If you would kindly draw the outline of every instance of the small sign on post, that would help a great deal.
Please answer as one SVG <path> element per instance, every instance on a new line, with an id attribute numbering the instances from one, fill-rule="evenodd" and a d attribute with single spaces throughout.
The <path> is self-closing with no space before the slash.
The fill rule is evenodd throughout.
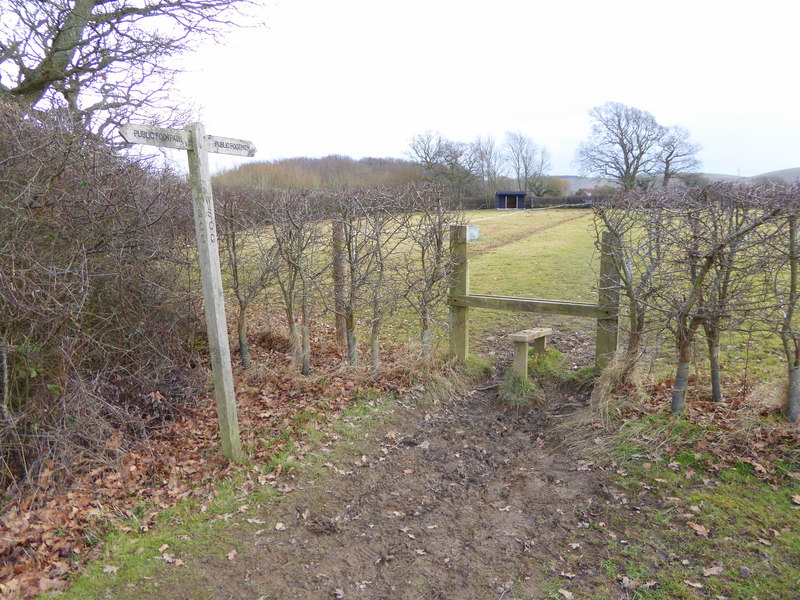
<path id="1" fill-rule="evenodd" d="M 211 181 L 207 153 L 211 152 L 253 157 L 256 151 L 255 146 L 250 141 L 206 135 L 201 123 L 193 123 L 184 130 L 175 130 L 135 124 L 127 124 L 120 127 L 121 136 L 128 142 L 187 150 L 199 260 L 216 400 L 220 429 L 223 455 L 230 460 L 241 463 L 243 455 L 240 438 L 227 329 Z"/>

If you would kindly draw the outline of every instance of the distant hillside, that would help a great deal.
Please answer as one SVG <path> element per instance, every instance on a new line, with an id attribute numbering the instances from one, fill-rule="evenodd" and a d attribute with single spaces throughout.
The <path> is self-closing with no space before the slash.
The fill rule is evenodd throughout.
<path id="1" fill-rule="evenodd" d="M 749 179 L 781 179 L 789 183 L 800 181 L 800 167 L 797 167 L 769 172 L 748 178 Z"/>
<path id="2" fill-rule="evenodd" d="M 570 185 L 570 193 L 573 194 L 577 193 L 581 189 L 587 190 L 610 185 L 609 182 L 603 179 L 597 178 L 582 177 L 573 175 L 557 175 L 556 177 L 566 180 Z"/>
<path id="3" fill-rule="evenodd" d="M 692 177 L 699 180 L 703 179 L 712 182 L 753 181 L 763 179 L 777 180 L 781 179 L 789 183 L 800 181 L 800 167 L 769 172 L 750 177 L 715 173 L 703 173 L 693 174 Z M 579 189 L 590 190 L 597 187 L 607 186 L 610 185 L 606 179 L 583 177 L 572 175 L 558 175 L 557 177 L 568 181 L 571 187 L 571 193 L 576 193 Z"/>
<path id="4" fill-rule="evenodd" d="M 712 182 L 730 182 L 747 179 L 744 177 L 734 175 L 711 173 L 701 173 L 696 175 Z"/>

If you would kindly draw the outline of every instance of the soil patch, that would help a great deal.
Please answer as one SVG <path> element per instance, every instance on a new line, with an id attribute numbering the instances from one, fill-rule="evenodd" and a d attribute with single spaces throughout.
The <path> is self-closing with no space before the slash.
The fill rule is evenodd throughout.
<path id="1" fill-rule="evenodd" d="M 206 597 L 254 599 L 387 598 L 482 598 L 543 597 L 542 572 L 555 569 L 558 557 L 575 549 L 573 533 L 583 525 L 584 513 L 594 503 L 604 503 L 611 495 L 599 473 L 581 469 L 577 459 L 564 454 L 550 427 L 568 410 L 587 402 L 584 396 L 551 388 L 547 407 L 521 415 L 499 406 L 493 381 L 456 402 L 437 409 L 414 409 L 403 417 L 403 430 L 371 431 L 372 444 L 332 466 L 334 473 L 317 481 L 285 478 L 292 490 L 275 505 L 260 508 L 260 514 L 248 514 L 226 532 L 237 550 L 234 554 L 187 559 L 178 579 L 158 586 L 166 598 Z"/>

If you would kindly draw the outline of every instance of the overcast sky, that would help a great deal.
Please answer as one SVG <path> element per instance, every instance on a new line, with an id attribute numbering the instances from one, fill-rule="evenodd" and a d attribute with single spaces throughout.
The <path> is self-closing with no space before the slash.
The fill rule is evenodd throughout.
<path id="1" fill-rule="evenodd" d="M 253 140 L 259 151 L 254 161 L 296 156 L 406 157 L 411 136 L 431 129 L 460 142 L 491 135 L 500 143 L 506 131 L 521 131 L 551 152 L 553 175 L 575 173 L 574 151 L 590 130 L 589 108 L 613 100 L 651 112 L 660 124 L 684 126 L 704 149 L 700 153 L 703 172 L 747 175 L 800 166 L 800 88 L 797 33 L 800 7 L 798 0 L 672 0 L 668 2 L 615 0 L 402 0 L 266 0 L 258 13 L 266 27 L 233 31 L 223 47 L 206 46 L 190 59 L 179 89 L 196 104 L 209 134 Z M 239 158 L 214 157 L 212 168 L 232 167 Z"/>

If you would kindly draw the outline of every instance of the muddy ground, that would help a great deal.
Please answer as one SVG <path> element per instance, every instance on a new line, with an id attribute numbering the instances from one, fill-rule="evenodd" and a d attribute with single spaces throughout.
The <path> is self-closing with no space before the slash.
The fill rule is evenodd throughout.
<path id="1" fill-rule="evenodd" d="M 588 526 L 595 508 L 620 495 L 605 485 L 603 473 L 588 469 L 578 456 L 570 455 L 553 428 L 569 412 L 587 403 L 586 393 L 550 387 L 546 406 L 524 413 L 512 411 L 498 402 L 497 379 L 444 406 L 402 409 L 389 426 L 369 430 L 359 451 L 328 465 L 332 474 L 313 481 L 306 476 L 283 477 L 284 495 L 279 502 L 248 513 L 224 533 L 235 541 L 235 554 L 187 558 L 179 576 L 158 585 L 164 598 L 277 599 L 323 599 L 546 598 L 579 585 L 587 591 L 598 572 L 599 550 L 606 534 Z M 580 581 L 562 570 L 567 553 L 572 566 L 581 565 Z"/>

